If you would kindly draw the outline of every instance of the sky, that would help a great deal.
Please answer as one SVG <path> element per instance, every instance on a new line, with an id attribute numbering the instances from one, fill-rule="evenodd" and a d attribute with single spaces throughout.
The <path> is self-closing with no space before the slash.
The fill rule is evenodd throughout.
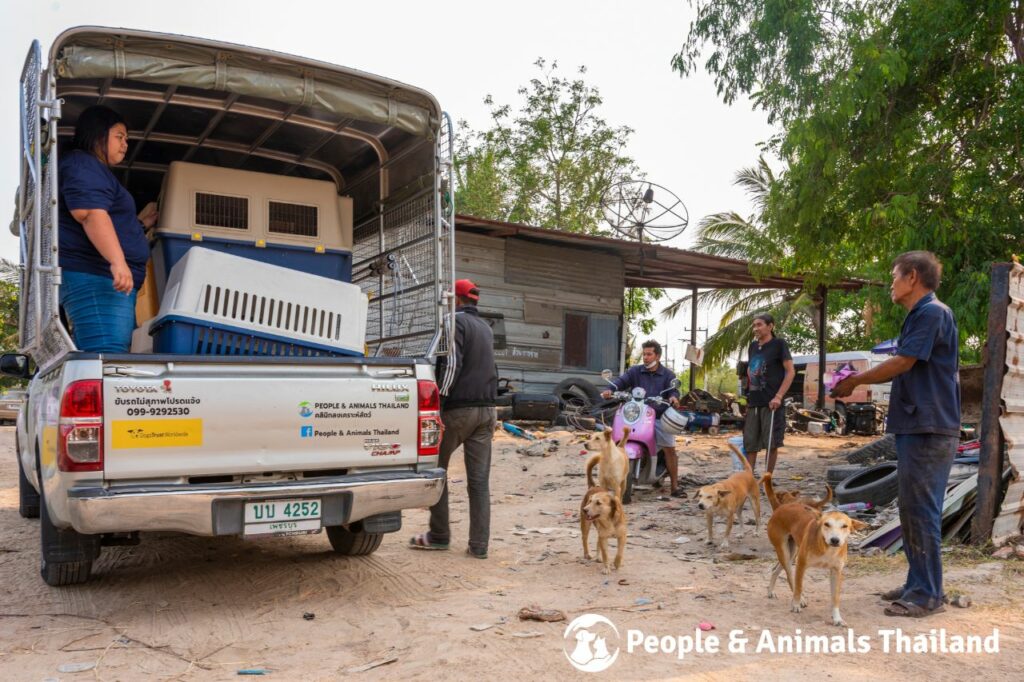
<path id="1" fill-rule="evenodd" d="M 587 66 L 586 81 L 598 89 L 604 101 L 600 114 L 611 126 L 627 125 L 635 130 L 627 150 L 650 180 L 671 190 L 682 199 L 690 215 L 690 228 L 671 245 L 685 248 L 701 216 L 729 209 L 748 214 L 751 204 L 732 181 L 737 170 L 756 163 L 759 144 L 773 133 L 764 116 L 744 100 L 727 107 L 717 96 L 712 78 L 703 72 L 683 79 L 670 68 L 671 59 L 684 41 L 694 9 L 686 1 L 526 0 L 504 3 L 450 1 L 433 3 L 393 0 L 389 2 L 225 0 L 155 2 L 148 0 L 39 0 L 35 2 L 0 1 L 0 73 L 2 100 L 0 134 L 0 197 L 12 197 L 17 186 L 18 130 L 17 82 L 31 41 L 38 38 L 45 54 L 54 38 L 66 28 L 81 25 L 113 26 L 183 34 L 265 48 L 364 70 L 431 91 L 454 120 L 465 119 L 474 129 L 486 129 L 489 119 L 484 97 L 490 93 L 498 103 L 518 104 L 517 89 L 535 75 L 537 57 L 558 61 L 561 73 L 570 76 L 578 65 Z M 689 325 L 688 313 L 669 324 L 660 324 L 654 335 L 664 343 L 668 338 L 670 358 L 681 354 L 682 328 Z M 0 229 L 0 256 L 17 261 L 17 238 Z M 714 311 L 701 311 L 698 326 L 715 328 L 718 316 Z M 11 214 L 0 210 L 0 225 L 7 226 Z"/>

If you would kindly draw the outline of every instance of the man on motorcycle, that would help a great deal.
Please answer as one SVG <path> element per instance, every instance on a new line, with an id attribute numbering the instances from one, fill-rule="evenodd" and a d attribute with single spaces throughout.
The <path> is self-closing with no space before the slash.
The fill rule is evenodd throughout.
<path id="1" fill-rule="evenodd" d="M 637 387 L 643 388 L 648 396 L 662 396 L 674 409 L 680 407 L 678 390 L 670 387 L 675 374 L 660 363 L 662 348 L 659 342 L 651 339 L 642 344 L 642 358 L 643 364 L 631 366 L 623 375 L 609 381 L 620 391 L 627 391 Z M 678 460 L 675 448 L 675 437 L 665 429 L 661 417 L 670 405 L 663 403 L 653 405 L 657 416 L 656 425 L 657 446 L 664 455 L 667 471 L 670 478 L 670 491 L 673 496 L 682 497 L 682 492 L 678 487 Z M 611 398 L 612 390 L 604 390 L 601 395 L 606 399 Z"/>

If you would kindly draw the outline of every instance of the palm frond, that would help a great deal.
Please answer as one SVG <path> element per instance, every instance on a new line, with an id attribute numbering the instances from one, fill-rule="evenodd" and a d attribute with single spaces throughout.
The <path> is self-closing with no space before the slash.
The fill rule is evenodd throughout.
<path id="1" fill-rule="evenodd" d="M 20 281 L 20 275 L 21 271 L 19 265 L 5 258 L 0 258 L 0 281 L 12 283 L 16 283 Z"/>

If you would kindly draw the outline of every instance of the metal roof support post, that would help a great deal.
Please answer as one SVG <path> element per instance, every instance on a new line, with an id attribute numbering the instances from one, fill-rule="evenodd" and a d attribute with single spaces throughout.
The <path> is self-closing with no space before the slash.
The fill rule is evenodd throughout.
<path id="1" fill-rule="evenodd" d="M 1002 484 L 1004 439 L 1000 425 L 1002 384 L 1006 367 L 1007 339 L 1007 311 L 1009 303 L 1009 275 L 1012 268 L 1012 263 L 993 263 L 991 267 L 991 281 L 984 372 L 984 386 L 980 429 L 981 441 L 978 476 L 977 505 L 971 528 L 971 542 L 976 545 L 983 545 L 991 540 L 993 524 L 999 508 Z"/>
<path id="2" fill-rule="evenodd" d="M 691 333 L 690 344 L 695 348 L 697 344 L 697 317 L 698 289 L 694 287 L 691 291 L 692 296 L 691 315 Z M 691 362 L 690 364 L 689 391 L 693 391 L 696 386 L 696 372 L 697 366 Z"/>
<path id="3" fill-rule="evenodd" d="M 826 347 L 827 327 L 827 287 L 819 286 L 819 296 L 820 300 L 819 307 L 818 352 L 818 391 L 816 401 L 816 409 L 821 411 L 824 407 L 825 397 L 825 382 L 824 377 L 827 351 Z"/>

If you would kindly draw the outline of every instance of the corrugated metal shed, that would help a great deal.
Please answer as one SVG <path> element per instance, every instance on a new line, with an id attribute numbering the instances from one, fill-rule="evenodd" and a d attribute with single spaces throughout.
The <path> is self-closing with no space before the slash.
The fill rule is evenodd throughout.
<path id="1" fill-rule="evenodd" d="M 465 215 L 456 215 L 456 229 L 501 238 L 514 237 L 539 243 L 599 251 L 618 256 L 622 261 L 624 269 L 624 283 L 626 287 L 677 288 L 681 289 L 752 288 L 801 289 L 805 284 L 801 278 L 776 276 L 769 274 L 757 277 L 751 274 L 749 262 L 685 250 L 658 244 L 645 244 L 607 237 L 566 232 L 544 228 L 478 218 Z M 830 286 L 830 289 L 856 290 L 872 283 L 863 280 L 847 279 Z"/>
<path id="2" fill-rule="evenodd" d="M 1007 370 L 1004 376 L 1001 396 L 1004 404 L 1004 411 L 999 421 L 1007 443 L 1008 459 L 1013 468 L 1012 477 L 1004 498 L 1001 511 L 993 526 L 993 542 L 997 545 L 1003 544 L 1010 538 L 1024 533 L 1024 268 L 1018 263 L 1011 269 L 1009 284 L 1010 301 L 1007 312 L 1007 338 L 1006 360 Z"/>

